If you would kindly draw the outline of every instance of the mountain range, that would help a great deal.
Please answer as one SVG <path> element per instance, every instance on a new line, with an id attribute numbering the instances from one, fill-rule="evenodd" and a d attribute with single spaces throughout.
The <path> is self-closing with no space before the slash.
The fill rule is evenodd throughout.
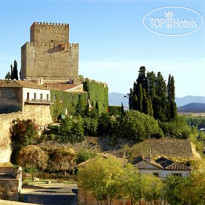
<path id="1" fill-rule="evenodd" d="M 177 96 L 175 100 L 178 108 L 178 111 L 181 110 L 185 111 L 186 109 L 191 110 L 189 109 L 193 110 L 194 109 L 202 111 L 200 112 L 205 112 L 205 96 L 195 96 L 187 95 L 189 96 L 181 97 L 181 98 Z M 112 105 L 116 105 L 120 106 L 122 104 L 125 106 L 123 107 L 128 107 L 128 99 L 125 94 L 115 92 L 111 92 L 110 94 L 109 92 L 109 104 Z M 184 108 L 181 106 L 185 106 L 185 107 Z M 184 105 L 188 105 L 186 106 Z"/>

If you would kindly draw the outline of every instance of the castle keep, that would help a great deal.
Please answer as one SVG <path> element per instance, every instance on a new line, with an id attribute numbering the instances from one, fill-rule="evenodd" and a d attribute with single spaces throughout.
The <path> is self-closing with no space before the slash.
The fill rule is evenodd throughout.
<path id="1" fill-rule="evenodd" d="M 79 44 L 69 44 L 69 24 L 58 24 L 50 23 L 52 24 L 44 23 L 38 23 L 34 22 L 30 28 L 30 43 L 28 42 L 23 45 L 21 49 L 21 79 L 31 80 L 35 80 L 42 79 L 45 81 L 67 81 L 70 79 L 78 76 L 78 71 L 79 49 Z"/>

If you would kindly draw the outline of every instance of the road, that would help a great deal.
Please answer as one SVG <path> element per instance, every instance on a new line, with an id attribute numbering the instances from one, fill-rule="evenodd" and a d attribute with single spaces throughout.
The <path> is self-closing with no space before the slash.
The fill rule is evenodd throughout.
<path id="1" fill-rule="evenodd" d="M 49 184 L 40 184 L 24 186 L 22 190 L 21 194 L 24 199 L 24 202 L 31 203 L 47 205 L 77 205 L 77 185 L 75 184 L 54 183 L 53 183 Z"/>

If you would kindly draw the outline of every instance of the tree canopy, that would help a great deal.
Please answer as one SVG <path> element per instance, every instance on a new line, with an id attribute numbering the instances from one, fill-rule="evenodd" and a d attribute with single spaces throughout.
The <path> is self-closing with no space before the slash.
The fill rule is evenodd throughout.
<path id="1" fill-rule="evenodd" d="M 167 85 L 160 71 L 159 73 L 158 71 L 157 75 L 153 72 L 147 72 L 146 74 L 146 70 L 144 66 L 143 66 L 139 68 L 139 73 L 138 77 L 134 83 L 133 87 L 130 91 L 129 96 L 129 108 L 135 110 L 137 110 L 144 113 L 152 116 L 156 119 L 162 121 L 169 121 L 175 118 L 177 114 L 177 109 L 175 101 L 175 86 L 174 77 L 170 75 L 169 76 Z"/>

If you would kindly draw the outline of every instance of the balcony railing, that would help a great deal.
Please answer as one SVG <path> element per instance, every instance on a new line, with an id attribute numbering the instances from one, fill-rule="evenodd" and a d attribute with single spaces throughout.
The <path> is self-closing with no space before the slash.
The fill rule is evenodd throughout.
<path id="1" fill-rule="evenodd" d="M 48 105 L 53 104 L 53 101 L 44 99 L 26 99 L 25 102 L 25 104 L 37 104 Z"/>

